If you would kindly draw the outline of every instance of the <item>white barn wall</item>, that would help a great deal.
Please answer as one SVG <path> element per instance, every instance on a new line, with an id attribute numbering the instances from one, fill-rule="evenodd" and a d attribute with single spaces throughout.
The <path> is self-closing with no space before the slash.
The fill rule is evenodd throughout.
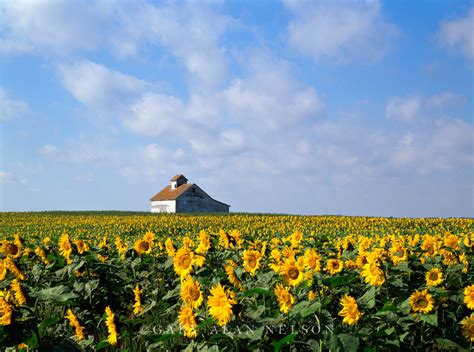
<path id="1" fill-rule="evenodd" d="M 168 200 L 164 201 L 152 201 L 151 204 L 151 212 L 154 213 L 162 212 L 164 211 L 160 211 L 159 207 L 164 206 L 167 208 L 166 212 L 171 213 L 175 213 L 176 211 L 176 200 Z"/>

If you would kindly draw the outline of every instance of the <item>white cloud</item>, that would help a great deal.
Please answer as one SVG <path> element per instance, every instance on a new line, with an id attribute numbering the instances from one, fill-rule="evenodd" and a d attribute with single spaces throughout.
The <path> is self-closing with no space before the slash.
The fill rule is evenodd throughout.
<path id="1" fill-rule="evenodd" d="M 68 2 L 51 0 L 36 1 L 17 0 L 13 1 L 2 1 L 0 7 L 2 14 L 2 24 L 0 28 L 3 36 L 0 48 L 4 53 L 13 54 L 28 52 L 41 52 L 47 54 L 52 53 L 63 54 L 75 49 L 90 50 L 97 47 L 102 41 L 101 34 L 104 30 L 102 26 L 113 13 L 113 4 L 109 2 L 98 2 L 94 3 L 83 1 Z"/>
<path id="2" fill-rule="evenodd" d="M 335 57 L 342 61 L 349 61 L 349 57 L 367 58 L 374 61 L 384 55 L 397 32 L 396 27 L 384 20 L 379 1 L 366 1 L 358 2 L 336 1 L 309 2 L 289 0 L 284 3 L 293 12 L 294 16 L 288 26 L 288 41 L 290 46 L 316 60 L 322 57 Z"/>
<path id="3" fill-rule="evenodd" d="M 201 86 L 213 86 L 221 83 L 227 72 L 227 61 L 225 55 L 225 49 L 220 43 L 220 37 L 229 26 L 231 19 L 219 13 L 217 4 L 198 3 L 194 2 L 154 4 L 144 1 L 129 3 L 117 0 L 93 2 L 79 0 L 72 3 L 63 1 L 50 0 L 36 1 L 19 0 L 15 1 L 1 1 L 0 6 L 2 16 L 0 50 L 5 54 L 37 53 L 47 56 L 55 55 L 64 56 L 83 51 L 92 52 L 105 48 L 120 57 L 140 56 L 141 50 L 149 46 L 160 47 L 171 53 L 184 65 L 191 79 Z"/>
<path id="4" fill-rule="evenodd" d="M 13 99 L 4 89 L 0 87 L 0 123 L 16 117 L 29 113 L 30 109 L 27 103 L 23 101 Z"/>
<path id="5" fill-rule="evenodd" d="M 183 119 L 184 107 L 182 102 L 175 97 L 161 94 L 151 93 L 147 93 L 134 103 L 128 116 L 124 120 L 125 126 L 135 132 L 143 135 L 156 136 L 171 132 L 180 132 L 187 128 Z"/>
<path id="6" fill-rule="evenodd" d="M 405 123 L 412 123 L 428 116 L 428 115 L 439 114 L 444 110 L 462 105 L 466 102 L 466 97 L 447 91 L 430 96 L 414 95 L 410 95 L 403 97 L 393 97 L 389 99 L 385 109 L 385 118 Z"/>
<path id="7" fill-rule="evenodd" d="M 52 160 L 56 160 L 61 162 L 75 164 L 91 164 L 95 163 L 103 165 L 108 165 L 117 163 L 120 158 L 120 152 L 113 147 L 112 142 L 109 138 L 102 136 L 97 136 L 93 137 L 87 136 L 81 136 L 76 140 L 68 140 L 60 147 L 50 144 L 46 144 L 39 148 L 39 154 Z"/>
<path id="8" fill-rule="evenodd" d="M 212 86 L 221 83 L 227 72 L 227 62 L 224 49 L 219 43 L 220 37 L 229 25 L 231 19 L 218 13 L 215 9 L 216 7 L 202 2 L 196 3 L 190 2 L 180 5 L 150 6 L 146 9 L 149 21 L 142 24 L 142 31 L 148 33 L 151 41 L 156 41 L 167 48 L 183 62 L 189 74 L 201 84 Z M 130 25 L 136 26 L 137 22 Z"/>
<path id="9" fill-rule="evenodd" d="M 460 95 L 450 92 L 445 92 L 431 96 L 426 102 L 426 105 L 431 108 L 443 108 L 456 106 L 464 104 L 466 102 L 466 98 L 464 96 Z"/>
<path id="10" fill-rule="evenodd" d="M 22 177 L 12 174 L 12 173 L 0 171 L 0 184 L 24 184 L 26 183 L 26 179 Z"/>
<path id="11" fill-rule="evenodd" d="M 422 105 L 422 101 L 420 97 L 413 96 L 411 97 L 394 97 L 390 99 L 386 106 L 385 113 L 386 118 L 395 120 L 403 122 L 412 122 L 416 118 L 419 113 L 420 109 Z"/>
<path id="12" fill-rule="evenodd" d="M 79 61 L 72 64 L 59 66 L 59 71 L 64 87 L 80 102 L 89 107 L 103 111 L 119 111 L 129 104 L 147 88 L 149 84 L 132 76 L 121 73 L 117 71 L 111 70 L 104 66 L 90 61 Z"/>
<path id="13" fill-rule="evenodd" d="M 471 6 L 466 15 L 461 17 L 443 22 L 440 26 L 437 37 L 441 45 L 459 50 L 468 60 L 474 60 L 474 6 Z"/>
<path id="14" fill-rule="evenodd" d="M 276 60 L 266 54 L 254 53 L 248 58 L 250 67 L 248 73 L 245 77 L 236 79 L 224 90 L 225 104 L 227 110 L 227 116 L 233 117 L 239 122 L 257 129 L 267 129 L 276 130 L 284 127 L 295 126 L 306 119 L 319 117 L 324 110 L 323 100 L 313 87 L 303 85 L 294 78 L 286 62 Z"/>

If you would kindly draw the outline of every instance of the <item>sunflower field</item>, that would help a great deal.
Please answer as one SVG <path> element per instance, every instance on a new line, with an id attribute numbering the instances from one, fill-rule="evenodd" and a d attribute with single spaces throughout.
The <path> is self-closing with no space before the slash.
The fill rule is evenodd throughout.
<path id="1" fill-rule="evenodd" d="M 474 277 L 472 267 L 474 260 L 474 221 L 470 219 L 405 219 L 358 217 L 236 214 L 216 215 L 161 215 L 138 213 L 68 213 L 2 213 L 0 219 L 0 346 L 2 350 L 79 351 L 327 351 L 472 350 L 474 343 Z"/>

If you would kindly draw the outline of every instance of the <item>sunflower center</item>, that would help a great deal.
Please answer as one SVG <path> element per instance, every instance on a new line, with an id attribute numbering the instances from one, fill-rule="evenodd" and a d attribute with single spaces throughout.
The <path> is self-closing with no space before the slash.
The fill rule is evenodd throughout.
<path id="1" fill-rule="evenodd" d="M 438 278 L 438 274 L 434 272 L 432 272 L 429 277 L 431 281 L 436 281 Z"/>
<path id="2" fill-rule="evenodd" d="M 140 247 L 141 251 L 145 252 L 148 251 L 149 247 L 149 245 L 147 241 L 143 241 L 140 243 Z"/>
<path id="3" fill-rule="evenodd" d="M 428 246 L 427 253 L 430 255 L 434 254 L 434 249 L 431 245 L 429 248 Z"/>
<path id="4" fill-rule="evenodd" d="M 423 297 L 419 297 L 416 301 L 416 306 L 422 308 L 426 308 L 428 305 L 428 301 Z"/>
<path id="5" fill-rule="evenodd" d="M 14 255 L 16 255 L 18 253 L 18 249 L 17 245 L 11 243 L 7 245 L 6 250 L 7 254 Z"/>
<path id="6" fill-rule="evenodd" d="M 299 270 L 297 268 L 293 267 L 291 267 L 288 271 L 288 276 L 293 280 L 297 279 L 299 275 Z"/>
<path id="7" fill-rule="evenodd" d="M 248 266 L 252 268 L 254 268 L 256 265 L 256 258 L 254 257 L 250 257 L 248 260 Z"/>
<path id="8" fill-rule="evenodd" d="M 199 297 L 200 295 L 198 290 L 195 286 L 191 286 L 189 289 L 189 296 L 193 299 L 191 300 L 196 301 Z"/>
<path id="9" fill-rule="evenodd" d="M 181 259 L 181 265 L 183 268 L 187 268 L 189 267 L 191 263 L 191 259 L 189 255 L 183 255 Z"/>

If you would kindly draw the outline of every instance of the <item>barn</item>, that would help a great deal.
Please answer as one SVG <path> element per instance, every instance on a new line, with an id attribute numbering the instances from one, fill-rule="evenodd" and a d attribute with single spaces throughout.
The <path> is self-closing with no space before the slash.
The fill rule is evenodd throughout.
<path id="1" fill-rule="evenodd" d="M 163 189 L 150 199 L 151 203 L 151 212 L 156 213 L 179 213 L 202 212 L 229 212 L 230 205 L 223 203 L 212 198 L 196 184 L 191 183 L 187 183 L 187 178 L 182 175 L 177 175 L 170 179 L 170 184 L 164 187 Z"/>

